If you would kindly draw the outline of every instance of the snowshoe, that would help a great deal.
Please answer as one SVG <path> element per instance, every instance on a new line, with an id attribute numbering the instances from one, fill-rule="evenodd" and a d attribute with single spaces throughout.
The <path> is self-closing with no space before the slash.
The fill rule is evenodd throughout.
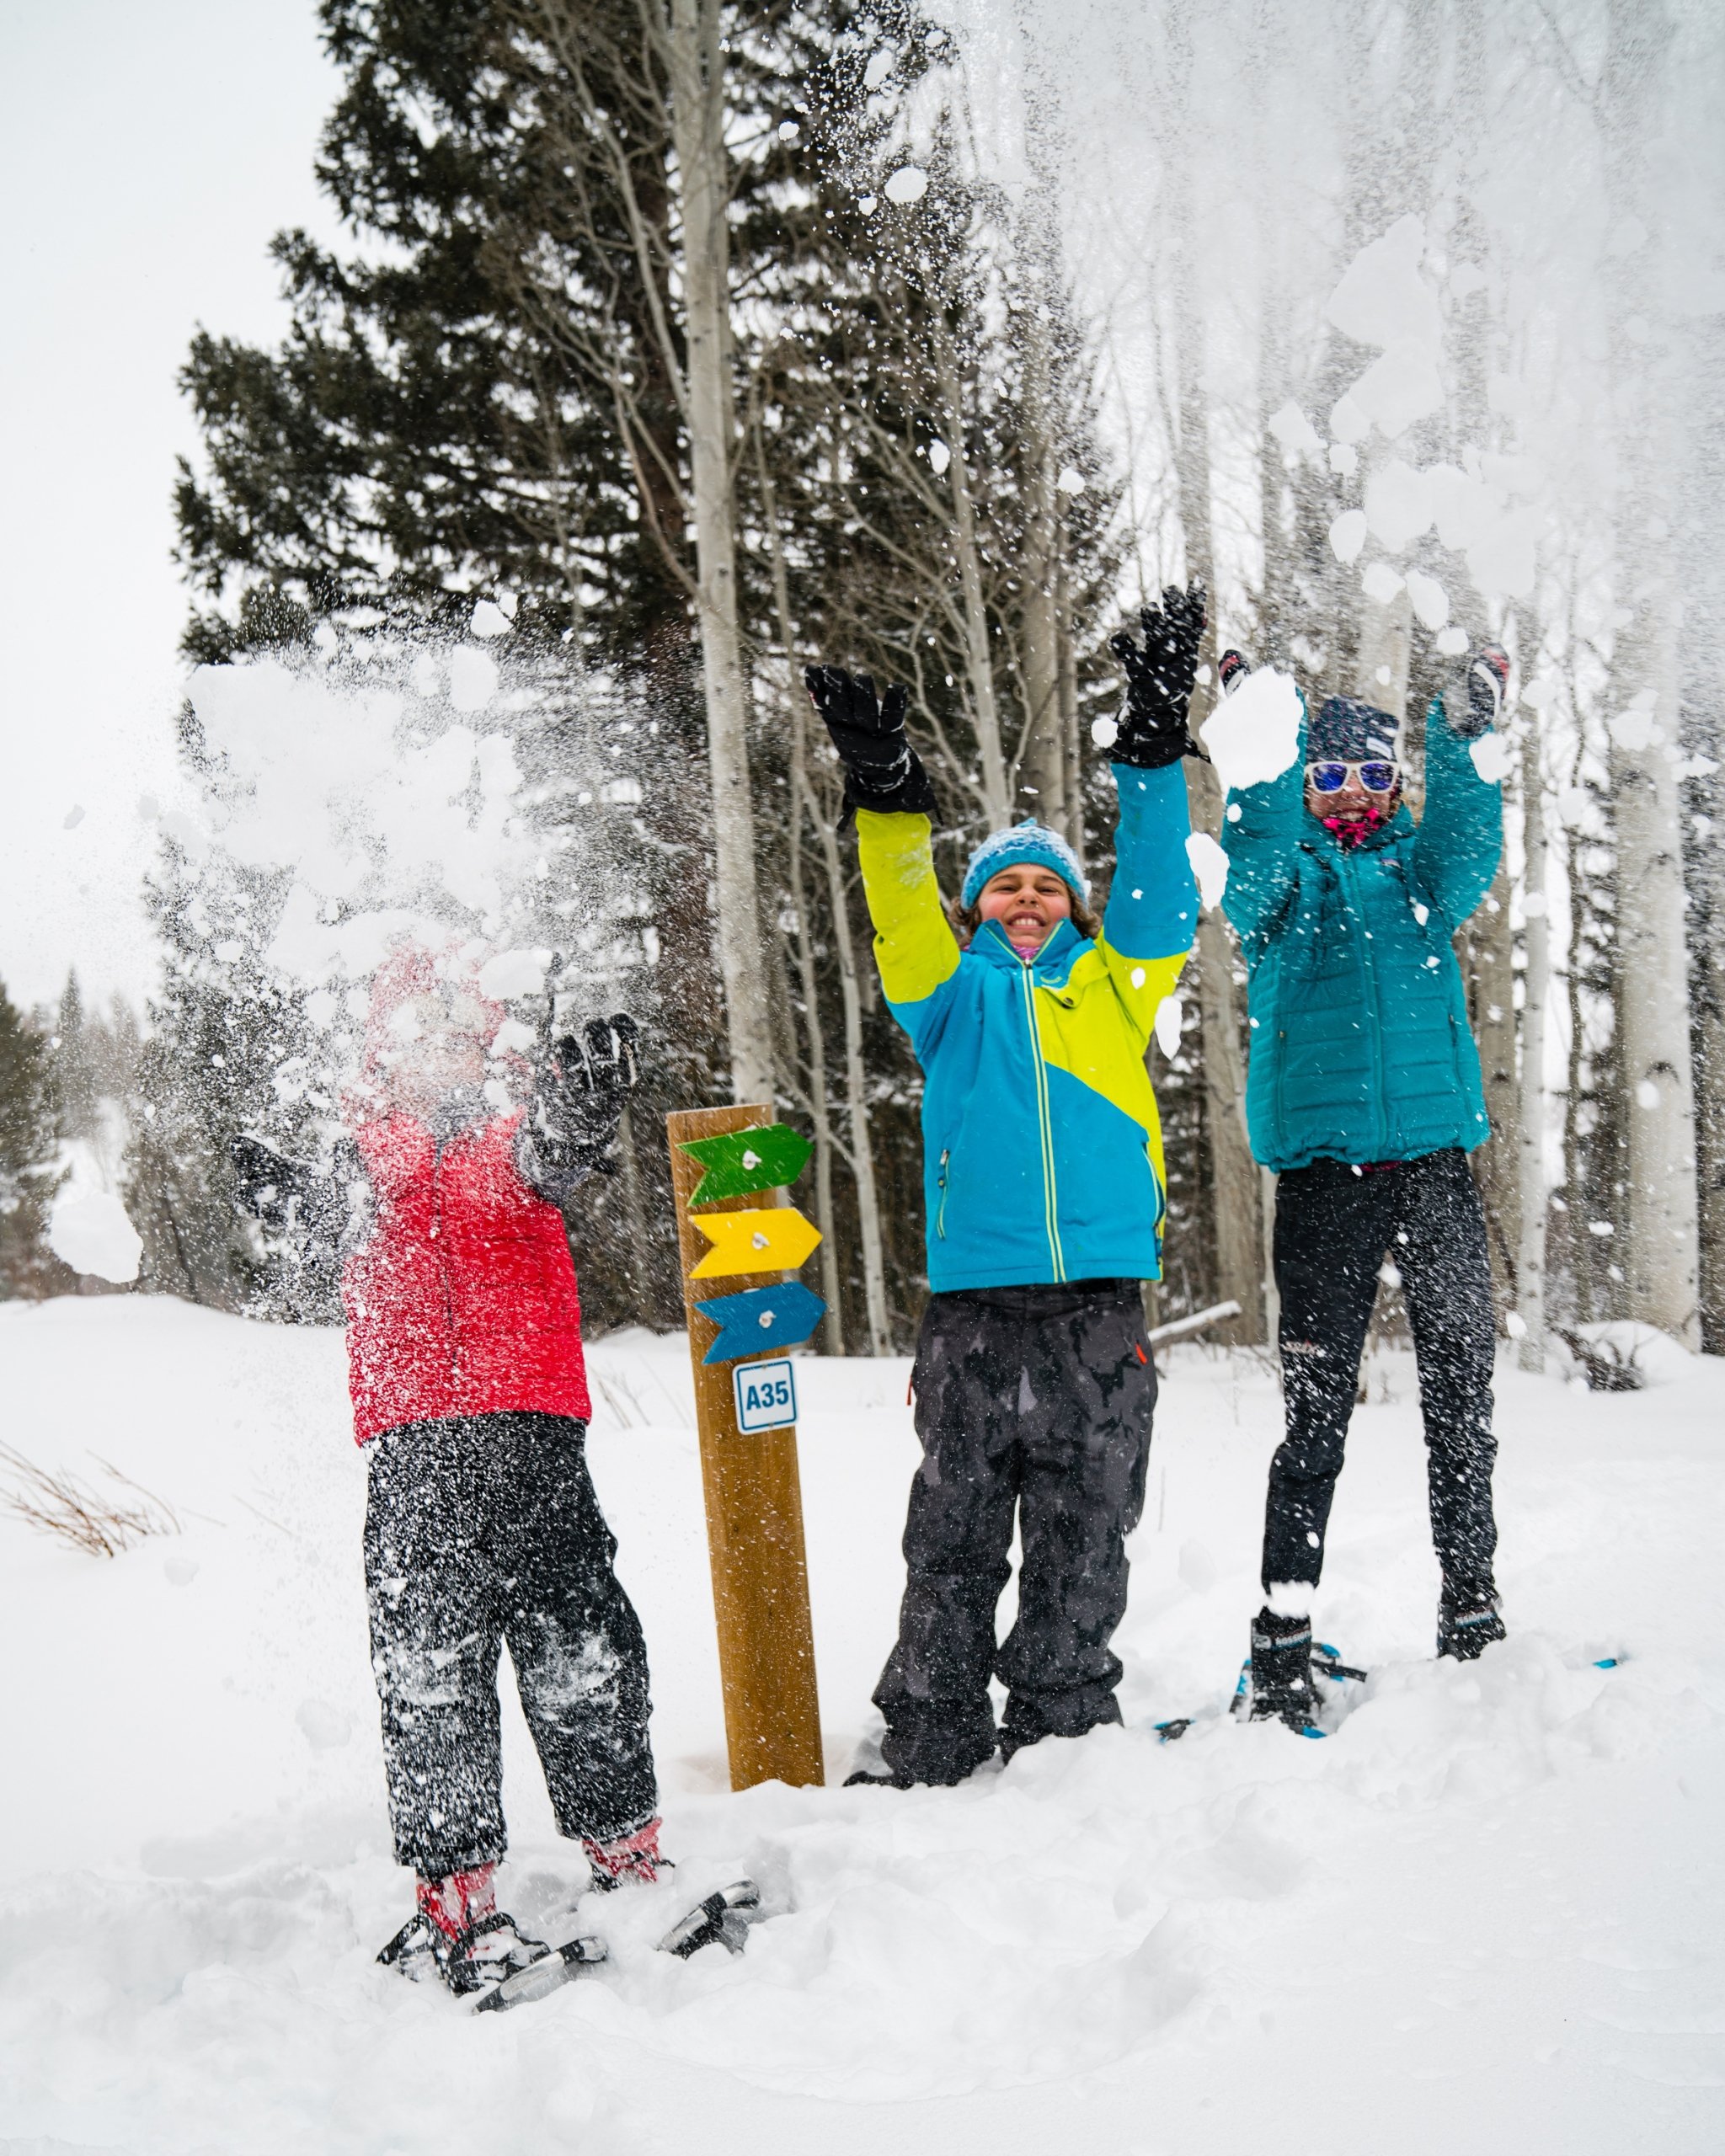
<path id="1" fill-rule="evenodd" d="M 547 1947 L 512 1968 L 475 2001 L 474 2011 L 504 2011 L 542 1999 L 585 1970 L 606 1962 L 609 1951 L 602 1940 L 592 1936 L 579 1936 L 557 1947 Z"/>
<path id="2" fill-rule="evenodd" d="M 1309 1677 L 1340 1688 L 1349 1683 L 1364 1683 L 1369 1673 L 1367 1670 L 1342 1662 L 1338 1649 L 1327 1642 L 1312 1641 L 1310 1649 Z M 1276 1710 L 1263 1705 L 1253 1692 L 1253 1662 L 1248 1657 L 1242 1664 L 1227 1710 L 1231 1718 L 1251 1720 L 1270 1718 Z M 1154 1724 L 1161 1742 L 1177 1742 L 1199 1722 L 1215 1718 L 1219 1710 L 1205 1709 L 1193 1716 L 1172 1718 Z M 1314 1717 L 1324 1703 L 1323 1696 L 1313 1689 L 1313 1716 L 1297 1725 L 1297 1733 L 1310 1738 L 1323 1738 L 1329 1734 Z"/>
<path id="3" fill-rule="evenodd" d="M 745 1878 L 719 1890 L 703 1899 L 659 1941 L 659 1950 L 686 1959 L 712 1943 L 720 1943 L 733 1955 L 743 1952 L 749 1925 L 760 1919 L 761 1892 L 754 1881 Z"/>
<path id="4" fill-rule="evenodd" d="M 508 1915 L 494 1911 L 451 1935 L 421 1908 L 377 1956 L 377 1961 L 417 1982 L 437 1976 L 456 1998 L 467 1999 L 480 1993 L 476 2009 L 499 2010 L 546 1995 L 583 1967 L 605 1961 L 607 1952 L 601 1940 L 580 1937 L 557 1949 L 522 1933 Z"/>

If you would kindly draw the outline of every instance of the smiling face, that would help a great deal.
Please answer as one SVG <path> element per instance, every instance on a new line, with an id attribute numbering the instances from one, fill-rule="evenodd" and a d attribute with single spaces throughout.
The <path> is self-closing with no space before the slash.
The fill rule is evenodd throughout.
<path id="1" fill-rule="evenodd" d="M 1039 950 L 1060 922 L 1072 916 L 1072 893 L 1065 880 L 1048 867 L 1034 862 L 1013 866 L 1000 871 L 984 886 L 976 903 L 981 920 L 999 921 L 1010 942 L 1021 950 Z"/>

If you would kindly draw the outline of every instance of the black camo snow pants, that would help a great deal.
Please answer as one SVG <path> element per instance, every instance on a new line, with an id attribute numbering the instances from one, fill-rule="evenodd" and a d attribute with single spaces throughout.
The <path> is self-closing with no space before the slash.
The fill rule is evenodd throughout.
<path id="1" fill-rule="evenodd" d="M 1156 1385 L 1137 1283 L 1105 1281 L 936 1294 L 922 1321 L 913 1380 L 923 1461 L 912 1482 L 903 1548 L 908 1570 L 897 1642 L 873 1697 L 888 1723 L 882 1756 L 898 1776 L 937 1785 L 961 1780 L 997 1748 L 989 1678 L 997 1674 L 1009 1690 L 999 1745 L 1007 1753 L 1049 1734 L 1071 1737 L 1121 1717 L 1114 1694 L 1123 1668 L 1108 1644 L 1126 1609 L 1128 1566 L 1123 1545 L 1142 1510 Z M 1023 1545 L 1017 1620 L 997 1647 L 996 1605 L 1008 1579 L 1015 1513 Z"/>
<path id="2" fill-rule="evenodd" d="M 1329 1160 L 1279 1177 L 1273 1257 L 1281 1303 L 1279 1336 L 1286 1400 L 1286 1437 L 1271 1463 L 1262 1584 L 1316 1584 L 1321 1577 L 1325 1534 L 1357 1390 L 1359 1362 L 1385 1256 L 1400 1269 L 1413 1337 L 1428 1452 L 1429 1509 L 1434 1540 L 1446 1585 L 1467 1598 L 1492 1594 L 1496 1533 L 1492 1497 L 1494 1328 L 1485 1221 L 1465 1153 L 1450 1149 L 1364 1171 Z"/>
<path id="3" fill-rule="evenodd" d="M 507 1846 L 502 1807 L 498 1668 L 501 1642 L 507 1640 L 521 1700 L 562 1833 L 603 1841 L 645 1822 L 656 1810 L 646 1653 L 639 1622 L 612 1569 L 616 1544 L 601 1514 L 585 1460 L 585 1424 L 540 1413 L 499 1413 L 402 1426 L 372 1443 L 364 1545 L 373 1667 L 381 1701 L 384 1753 L 396 1859 L 430 1878 L 500 1858 Z"/>

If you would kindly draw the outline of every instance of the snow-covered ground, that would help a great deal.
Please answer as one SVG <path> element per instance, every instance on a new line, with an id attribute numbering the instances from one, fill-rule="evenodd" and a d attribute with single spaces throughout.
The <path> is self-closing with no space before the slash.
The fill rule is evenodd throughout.
<path id="1" fill-rule="evenodd" d="M 1040 1748 L 954 1791 L 729 1790 L 684 1343 L 627 1334 L 598 1344 L 593 1467 L 651 1646 L 673 1886 L 584 1905 L 613 1946 L 609 1968 L 531 2009 L 478 2020 L 372 1965 L 408 1903 L 387 1847 L 358 1561 L 364 1464 L 349 1441 L 339 1336 L 261 1327 L 162 1300 L 119 1297 L 0 1308 L 0 1382 L 8 1439 L 46 1465 L 108 1459 L 176 1507 L 184 1529 L 104 1562 L 0 1520 L 0 2151 L 461 2151 L 1093 2150 L 1102 2156 L 1716 2152 L 1725 2140 L 1725 1364 L 1693 1362 L 1653 1390 L 1610 1396 L 1500 1374 L 1502 1574 L 1513 1638 L 1467 1669 L 1429 1658 L 1435 1593 L 1410 1366 L 1380 1364 L 1338 1502 L 1318 1630 L 1378 1673 L 1330 1742 L 1214 1721 L 1164 1747 L 1151 1725 L 1221 1699 L 1243 1651 L 1276 1395 L 1261 1371 L 1184 1350 L 1165 1387 L 1126 1627 L 1125 1728 Z M 804 1363 L 802 1456 L 824 1716 L 834 1782 L 873 1722 L 867 1697 L 894 1626 L 904 1493 L 915 1457 L 902 1363 Z M 584 1869 L 558 1838 L 514 1700 L 506 1704 L 510 1906 L 555 1925 Z M 780 1910 L 734 1961 L 713 1949 L 684 1964 L 649 1951 L 673 1913 L 746 1868 Z"/>

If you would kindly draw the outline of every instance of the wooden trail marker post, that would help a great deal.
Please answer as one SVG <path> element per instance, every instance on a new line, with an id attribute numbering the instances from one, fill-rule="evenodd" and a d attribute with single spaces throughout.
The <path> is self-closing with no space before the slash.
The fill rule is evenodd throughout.
<path id="1" fill-rule="evenodd" d="M 772 1354 L 808 1337 L 802 1302 L 784 1294 L 785 1272 L 732 1272 L 753 1247 L 794 1266 L 820 1239 L 778 1188 L 761 1186 L 761 1174 L 792 1179 L 808 1155 L 794 1134 L 772 1124 L 769 1107 L 745 1105 L 673 1113 L 666 1118 L 693 1377 L 731 1781 L 735 1790 L 774 1778 L 793 1785 L 822 1785 L 824 1774 L 794 1422 L 741 1433 L 734 1372 L 751 1364 L 704 1359 L 714 1346 L 740 1341 L 744 1321 L 756 1331 L 747 1353 Z M 698 1161 L 684 1146 L 745 1131 L 761 1134 L 761 1145 L 717 1149 L 733 1157 L 729 1171 Z M 708 1234 L 697 1224 L 717 1216 L 782 1209 L 785 1218 Z M 763 1290 L 775 1292 L 714 1318 L 700 1306 Z M 710 1198 L 692 1214 L 691 1203 L 703 1183 L 736 1193 Z M 810 1295 L 817 1321 L 825 1306 Z"/>

